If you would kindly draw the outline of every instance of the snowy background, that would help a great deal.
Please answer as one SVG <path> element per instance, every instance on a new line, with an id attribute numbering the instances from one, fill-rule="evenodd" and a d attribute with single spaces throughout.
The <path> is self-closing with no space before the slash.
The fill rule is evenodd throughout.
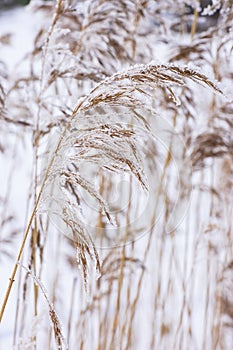
<path id="1" fill-rule="evenodd" d="M 192 40 L 189 34 L 167 33 L 156 37 L 147 22 L 143 35 L 139 37 L 138 63 L 144 63 L 142 46 L 148 41 L 153 49 L 150 59 L 166 64 L 171 60 L 206 74 L 224 90 L 226 98 L 218 97 L 206 88 L 190 83 L 188 92 L 177 89 L 182 104 L 190 103 L 186 109 L 174 107 L 168 98 L 166 109 L 158 102 L 165 97 L 158 93 L 154 108 L 160 117 L 159 121 L 155 118 L 151 121 L 153 138 L 144 141 L 140 123 L 134 127 L 142 138 L 135 144 L 141 147 L 142 155 L 151 149 L 158 155 L 157 161 L 146 168 L 151 190 L 158 194 L 153 197 L 148 212 L 145 210 L 148 198 L 131 176 L 116 174 L 106 181 L 110 190 L 106 195 L 113 213 L 117 212 L 116 206 L 123 207 L 119 214 L 120 222 L 126 221 L 130 199 L 133 204 L 128 220 L 134 221 L 143 212 L 138 238 L 133 244 L 130 239 L 124 253 L 127 258 L 124 282 L 120 282 L 122 247 L 98 250 L 102 265 L 102 278 L 90 267 L 86 289 L 82 267 L 75 265 L 76 255 L 59 223 L 50 223 L 49 235 L 45 235 L 46 219 L 37 219 L 38 231 L 44 234 L 36 249 L 37 266 L 33 268 L 30 253 L 25 253 L 22 264 L 40 279 L 47 290 L 46 294 L 55 307 L 71 350 L 80 348 L 82 340 L 86 349 L 96 349 L 98 344 L 111 348 L 130 348 L 128 342 L 130 331 L 132 349 L 231 349 L 233 341 L 232 330 L 232 313 L 223 308 L 231 309 L 232 303 L 228 299 L 228 291 L 232 282 L 232 183 L 231 132 L 232 102 L 230 98 L 232 90 L 232 40 L 228 31 L 220 38 L 208 28 Z M 0 205 L 1 220 L 0 243 L 2 247 L 0 259 L 0 300 L 2 301 L 34 199 L 35 153 L 35 133 L 31 131 L 36 124 L 38 85 L 22 83 L 22 93 L 19 101 L 15 100 L 14 85 L 20 77 L 33 75 L 41 71 L 41 61 L 33 61 L 28 54 L 33 48 L 43 46 L 45 39 L 38 39 L 35 46 L 35 36 L 41 28 L 47 33 L 52 22 L 54 9 L 50 2 L 52 9 L 35 11 L 32 6 L 40 3 L 35 1 L 32 5 L 5 10 L 0 10 L 0 38 L 9 33 L 9 43 L 0 42 L 1 84 L 9 91 L 8 120 L 0 120 L 0 187 Z M 92 67 L 88 67 L 87 60 L 102 52 L 95 38 L 96 32 L 87 24 L 90 17 L 85 16 L 87 31 L 78 38 L 89 40 L 86 48 L 74 48 L 66 42 L 66 35 L 76 43 L 75 31 L 59 27 L 55 29 L 48 50 L 48 59 L 41 91 L 47 88 L 46 83 L 58 73 L 77 75 L 81 80 L 88 70 L 95 76 L 94 82 L 78 84 L 65 80 L 40 95 L 46 101 L 42 108 L 41 129 L 44 133 L 40 152 L 47 151 L 50 144 L 46 133 L 52 119 L 49 115 L 56 116 L 55 132 L 60 131 L 63 115 L 68 116 L 80 97 L 96 84 L 100 76 L 106 77 L 114 64 L 102 65 L 101 59 L 91 60 Z M 33 279 L 28 278 L 24 268 L 20 268 L 0 327 L 0 349 L 10 349 L 14 343 L 16 349 L 32 349 L 36 337 L 39 348 L 56 348 L 48 315 L 48 309 L 45 298 L 40 290 L 35 313 L 35 293 Z M 95 234 L 98 230 L 99 219 L 105 232 L 106 223 L 85 191 L 80 196 L 84 200 L 85 226 L 89 225 Z M 94 187 L 101 189 L 101 171 L 87 168 L 86 178 L 93 176 Z M 154 205 L 158 211 L 158 220 L 148 244 Z M 116 117 L 111 109 L 105 113 L 109 120 L 109 115 L 118 123 L 126 111 L 119 109 Z M 85 127 L 86 119 L 73 125 L 73 139 L 78 128 Z M 165 179 L 159 204 L 155 203 L 161 192 L 158 184 L 163 174 Z M 165 19 L 169 22 L 175 21 L 172 11 L 166 13 Z M 172 159 L 167 163 L 166 155 L 172 143 Z M 118 63 L 115 69 L 127 68 L 129 63 Z M 118 322 L 119 330 L 114 340 L 114 322 Z M 41 246 L 44 246 L 43 265 L 40 260 Z M 185 57 L 188 46 L 192 47 L 190 56 Z M 149 20 L 157 28 L 157 17 Z M 133 304 L 136 299 L 137 308 L 134 317 Z M 134 190 L 133 196 L 129 197 L 131 185 Z M 222 42 L 226 44 L 222 52 L 220 48 Z M 44 167 L 43 157 L 38 166 Z M 193 164 L 187 161 L 193 155 Z M 178 54 L 183 54 L 184 58 L 179 60 Z M 28 242 L 26 252 L 31 250 Z M 171 225 L 175 231 L 168 231 Z M 153 149 L 153 139 L 157 142 Z M 85 163 L 82 170 L 85 176 Z M 173 219 L 167 224 L 169 216 Z M 215 42 L 210 36 L 216 36 Z M 67 66 L 71 70 L 65 73 Z"/>

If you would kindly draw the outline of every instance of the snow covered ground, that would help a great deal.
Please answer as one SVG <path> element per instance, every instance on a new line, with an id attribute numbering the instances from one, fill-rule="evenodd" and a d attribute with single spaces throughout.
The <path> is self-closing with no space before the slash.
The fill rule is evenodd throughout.
<path id="1" fill-rule="evenodd" d="M 3 11 L 2 9 L 0 12 L 0 36 L 4 35 L 9 33 L 11 36 L 9 45 L 1 45 L 0 58 L 7 61 L 8 69 L 12 72 L 16 64 L 21 61 L 26 53 L 31 50 L 35 32 L 38 28 L 38 24 L 34 15 L 27 8 L 19 7 L 14 9 Z"/>

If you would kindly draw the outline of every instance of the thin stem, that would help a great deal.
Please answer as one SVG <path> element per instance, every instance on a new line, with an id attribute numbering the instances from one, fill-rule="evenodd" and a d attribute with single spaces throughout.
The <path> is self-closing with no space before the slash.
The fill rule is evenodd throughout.
<path id="1" fill-rule="evenodd" d="M 66 128 L 64 130 L 60 138 L 53 156 L 49 164 L 41 186 L 41 188 L 37 198 L 31 215 L 20 247 L 16 262 L 13 269 L 9 282 L 8 286 L 0 312 L 0 321 L 1 323 L 2 319 L 8 299 L 11 291 L 18 268 L 18 264 L 20 261 L 29 233 L 33 220 L 36 214 L 37 209 L 47 180 L 51 168 L 54 162 L 56 156 L 69 124 L 68 124 Z M 74 116 L 73 114 L 72 117 Z"/>
<path id="2" fill-rule="evenodd" d="M 191 38 L 193 39 L 194 36 L 196 32 L 197 24 L 198 16 L 198 12 L 197 7 L 194 11 L 194 16 L 191 29 Z"/>
<path id="3" fill-rule="evenodd" d="M 0 321 L 1 323 L 2 319 L 5 309 L 14 281 L 16 273 L 18 269 L 18 264 L 21 258 L 24 248 L 33 220 L 35 215 L 42 192 L 41 190 L 34 206 L 33 211 L 30 218 L 27 228 L 25 232 L 21 246 L 18 254 L 17 259 L 12 272 L 11 277 L 10 277 L 8 286 L 3 303 L 1 308 L 0 317 Z"/>
<path id="4" fill-rule="evenodd" d="M 44 177 L 42 183 L 39 193 L 34 205 L 33 210 L 31 215 L 24 235 L 14 267 L 11 275 L 5 296 L 3 302 L 0 313 L 0 323 L 1 323 L 5 308 L 8 301 L 9 297 L 14 281 L 18 268 L 18 264 L 20 261 L 29 233 L 32 223 L 36 214 L 37 209 L 47 180 L 52 166 L 53 164 L 59 149 L 67 130 L 68 130 L 74 117 L 84 102 L 87 98 L 87 95 L 86 98 L 82 99 L 76 106 L 74 109 L 69 122 L 67 124 L 59 140 L 55 150 L 48 166 Z"/>
<path id="5" fill-rule="evenodd" d="M 18 268 L 18 264 L 20 261 L 24 248 L 25 244 L 27 240 L 32 223 L 35 216 L 40 199 L 47 179 L 50 169 L 54 161 L 54 157 L 53 157 L 47 169 L 39 194 L 37 198 L 26 230 L 20 248 L 15 265 L 14 266 L 9 282 L 8 286 L 3 302 L 0 313 L 0 321 L 1 323 L 2 319 L 8 299 L 13 285 L 14 281 Z M 62 0 L 58 0 L 58 5 L 55 17 L 54 18 L 49 34 L 46 41 L 45 50 L 47 50 L 48 45 L 51 34 L 54 27 L 58 19 L 61 12 L 62 6 Z M 60 145 L 61 141 L 63 137 L 60 138 L 57 148 L 55 152 L 56 153 Z M 43 78 L 43 70 L 42 73 L 41 82 L 42 84 Z M 66 130 L 67 129 L 65 129 L 64 134 Z M 46 55 L 45 53 L 44 58 Z"/>

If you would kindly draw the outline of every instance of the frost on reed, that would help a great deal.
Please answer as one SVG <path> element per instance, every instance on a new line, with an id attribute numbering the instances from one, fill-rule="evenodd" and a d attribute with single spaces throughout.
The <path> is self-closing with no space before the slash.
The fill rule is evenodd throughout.
<path id="1" fill-rule="evenodd" d="M 230 99 L 232 74 L 232 35 L 231 31 L 233 12 L 231 1 L 213 1 L 211 6 L 204 1 L 155 2 L 151 1 L 57 1 L 57 3 L 32 1 L 29 7 L 43 23 L 34 40 L 34 47 L 12 76 L 8 77 L 1 72 L 0 95 L 1 130 L 0 149 L 1 163 L 12 155 L 9 170 L 5 170 L 9 191 L 0 194 L 1 226 L 0 247 L 1 255 L 9 253 L 9 245 L 21 247 L 8 287 L 1 314 L 3 326 L 8 313 L 14 309 L 15 317 L 11 323 L 13 345 L 23 348 L 35 343 L 38 348 L 66 348 L 65 338 L 70 349 L 227 349 L 232 347 L 232 299 L 230 291 L 232 280 L 232 115 L 233 107 Z M 27 194 L 27 204 L 18 215 L 12 199 L 17 175 L 17 163 L 25 153 L 28 159 L 26 184 L 23 189 Z M 18 216 L 26 216 L 28 223 L 22 244 L 20 239 L 24 222 Z M 17 302 L 13 304 L 11 295 L 14 278 Z M 44 296 L 47 302 L 51 325 L 44 312 Z M 40 323 L 31 332 L 28 337 L 28 323 Z M 8 274 L 2 285 L 7 288 Z M 22 142 L 23 147 L 15 147 Z"/>

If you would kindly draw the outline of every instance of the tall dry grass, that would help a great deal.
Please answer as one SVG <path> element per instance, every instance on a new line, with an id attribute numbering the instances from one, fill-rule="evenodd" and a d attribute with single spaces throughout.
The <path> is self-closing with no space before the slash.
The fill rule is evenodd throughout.
<path id="1" fill-rule="evenodd" d="M 232 104 L 231 95 L 232 73 L 232 35 L 231 31 L 233 11 L 231 1 L 214 1 L 210 7 L 205 1 L 162 2 L 121 0 L 115 1 L 72 1 L 58 0 L 57 3 L 32 1 L 29 8 L 36 15 L 40 14 L 41 28 L 35 38 L 33 48 L 11 78 L 1 69 L 0 94 L 0 152 L 4 187 L 0 194 L 0 245 L 2 269 L 13 268 L 1 282 L 2 304 L 1 313 L 2 325 L 10 323 L 11 341 L 14 349 L 157 349 L 232 349 L 233 320 L 231 291 L 232 283 Z M 20 161 L 22 161 L 25 180 L 22 185 L 18 182 Z M 22 204 L 14 202 L 19 186 L 22 186 Z M 0 44 L 4 45 L 6 38 L 1 36 Z"/>

